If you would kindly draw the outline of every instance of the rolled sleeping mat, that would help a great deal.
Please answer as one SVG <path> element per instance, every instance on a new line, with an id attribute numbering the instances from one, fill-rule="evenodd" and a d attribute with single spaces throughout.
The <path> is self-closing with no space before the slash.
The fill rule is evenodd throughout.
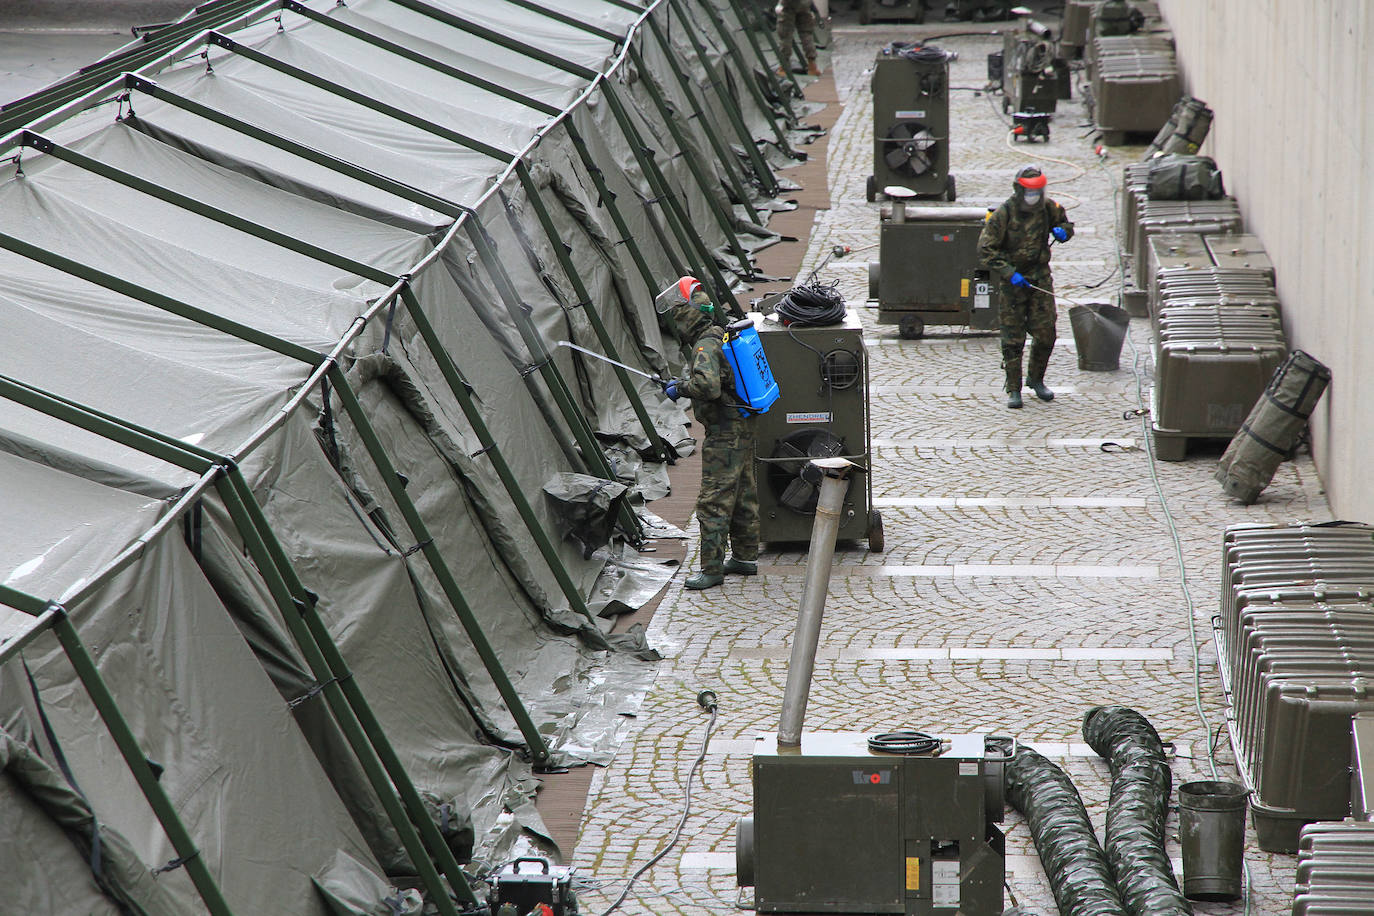
<path id="1" fill-rule="evenodd" d="M 1271 481 L 1279 465 L 1294 456 L 1305 432 L 1307 421 L 1330 381 L 1331 375 L 1329 368 L 1303 351 L 1294 349 L 1276 370 L 1269 383 L 1219 461 L 1215 476 L 1225 493 L 1248 505 L 1254 502 Z"/>

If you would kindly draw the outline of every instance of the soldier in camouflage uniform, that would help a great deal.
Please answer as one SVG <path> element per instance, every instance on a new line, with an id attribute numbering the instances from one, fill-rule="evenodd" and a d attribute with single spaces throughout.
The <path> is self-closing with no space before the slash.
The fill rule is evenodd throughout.
<path id="1" fill-rule="evenodd" d="M 1025 382 L 1042 401 L 1052 400 L 1055 394 L 1044 385 L 1044 375 L 1056 338 L 1056 313 L 1050 267 L 1050 239 L 1066 242 L 1075 233 L 1063 207 L 1043 194 L 1047 179 L 1036 166 L 1025 166 L 1016 173 L 1013 194 L 987 218 L 978 243 L 980 262 L 999 278 L 1002 365 L 1009 408 L 1022 408 L 1022 356 L 1028 332 L 1032 341 Z"/>
<path id="2" fill-rule="evenodd" d="M 759 509 L 755 467 L 755 439 L 752 416 L 743 416 L 736 405 L 734 375 L 723 352 L 724 330 L 713 321 L 715 309 L 697 279 L 686 276 L 659 297 L 660 309 L 665 297 L 677 302 L 669 307 L 679 339 L 694 342 L 688 376 L 665 383 L 665 394 L 674 400 L 683 395 L 692 398 L 694 415 L 704 428 L 701 487 L 696 507 L 701 543 L 701 571 L 685 580 L 686 589 L 706 589 L 721 584 L 725 573 L 756 575 L 759 546 Z M 727 540 L 731 556 L 725 559 Z"/>
<path id="3" fill-rule="evenodd" d="M 816 62 L 815 32 L 816 20 L 812 7 L 812 0 L 779 0 L 776 10 L 778 19 L 777 31 L 780 59 L 779 75 L 786 76 L 790 63 L 794 33 L 799 32 L 803 51 L 807 64 L 807 73 L 814 76 L 820 76 L 820 71 Z"/>

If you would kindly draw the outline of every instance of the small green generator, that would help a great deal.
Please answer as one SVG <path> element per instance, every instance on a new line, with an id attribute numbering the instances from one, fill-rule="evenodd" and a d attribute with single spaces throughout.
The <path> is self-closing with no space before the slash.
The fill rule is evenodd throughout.
<path id="1" fill-rule="evenodd" d="M 987 214 L 982 208 L 911 207 L 899 196 L 899 188 L 888 192 L 893 199 L 890 209 L 885 208 L 880 228 L 879 261 L 869 261 L 869 307 L 876 307 L 878 324 L 898 324 L 900 337 L 910 339 L 922 337 L 927 325 L 966 326 L 975 330 L 990 330 L 999 327 L 996 285 L 978 265 L 977 243 Z"/>

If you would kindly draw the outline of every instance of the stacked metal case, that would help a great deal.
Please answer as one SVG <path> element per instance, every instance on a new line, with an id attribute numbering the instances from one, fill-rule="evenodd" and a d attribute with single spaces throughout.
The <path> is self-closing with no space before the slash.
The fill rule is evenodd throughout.
<path id="1" fill-rule="evenodd" d="M 1231 708 L 1227 722 L 1242 779 L 1254 793 L 1251 806 L 1260 848 L 1275 852 L 1294 852 L 1302 825 L 1346 817 L 1351 811 L 1350 749 L 1352 715 L 1374 710 L 1374 525 L 1335 523 L 1327 525 L 1298 524 L 1283 526 L 1247 525 L 1229 527 L 1224 536 L 1221 613 L 1215 631 L 1223 681 Z"/>
<path id="2" fill-rule="evenodd" d="M 1099 36 L 1092 39 L 1088 52 L 1094 119 L 1105 143 L 1115 146 L 1124 143 L 1127 134 L 1143 132 L 1155 134 L 1165 125 L 1182 90 L 1182 80 L 1171 37 L 1168 33 L 1157 32 L 1115 36 Z"/>
<path id="3" fill-rule="evenodd" d="M 1341 823 L 1312 824 L 1302 829 L 1299 844 L 1292 916 L 1372 916 L 1374 912 L 1374 823 L 1350 821 Z"/>
<path id="4" fill-rule="evenodd" d="M 1272 266 L 1255 236 L 1240 234 L 1160 233 L 1146 236 L 1145 284 L 1154 328 L 1155 384 L 1152 415 L 1155 454 L 1163 460 L 1183 460 L 1189 438 L 1229 438 L 1239 429 L 1287 353 Z"/>

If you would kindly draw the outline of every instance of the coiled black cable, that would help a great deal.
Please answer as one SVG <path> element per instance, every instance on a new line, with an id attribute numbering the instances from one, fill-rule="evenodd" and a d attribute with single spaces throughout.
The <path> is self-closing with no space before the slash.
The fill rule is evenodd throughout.
<path id="1" fill-rule="evenodd" d="M 837 289 L 838 281 L 829 284 L 811 283 L 792 288 L 776 305 L 775 312 L 785 325 L 795 324 L 805 326 L 826 326 L 840 323 L 846 315 L 846 307 L 844 299 Z"/>
<path id="2" fill-rule="evenodd" d="M 913 730 L 898 730 L 868 737 L 867 743 L 869 750 L 876 752 L 906 755 L 924 755 L 937 753 L 941 746 L 941 739 L 922 732 Z"/>

